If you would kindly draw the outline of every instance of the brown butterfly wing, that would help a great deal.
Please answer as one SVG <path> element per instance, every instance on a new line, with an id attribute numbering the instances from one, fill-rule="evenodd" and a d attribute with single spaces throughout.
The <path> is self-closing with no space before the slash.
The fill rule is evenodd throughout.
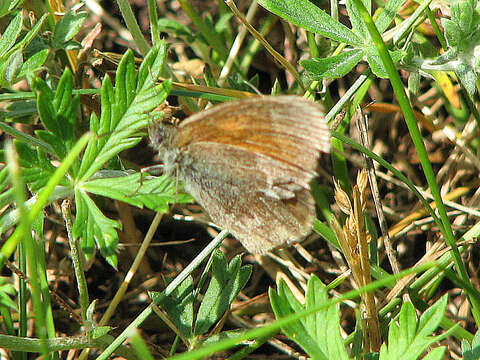
<path id="1" fill-rule="evenodd" d="M 301 179 L 305 182 L 315 174 L 319 152 L 329 152 L 330 144 L 329 128 L 319 105 L 298 96 L 279 96 L 275 97 L 254 98 L 238 101 L 229 102 L 196 114 L 190 117 L 180 124 L 173 145 L 177 148 L 183 148 L 193 144 L 204 142 L 232 145 L 252 153 L 261 154 L 289 165 L 311 175 Z"/>
<path id="2" fill-rule="evenodd" d="M 215 223 L 228 230 L 252 253 L 262 254 L 276 247 L 301 239 L 310 232 L 315 215 L 313 198 L 308 187 L 298 183 L 295 176 L 297 170 L 279 161 L 270 159 L 261 154 L 253 153 L 231 145 L 205 143 L 194 143 L 182 149 L 179 158 L 178 174 L 186 189 L 206 211 Z"/>
<path id="3" fill-rule="evenodd" d="M 313 198 L 310 192 L 310 183 L 314 176 L 320 151 L 328 152 L 330 143 L 329 131 L 322 110 L 318 105 L 299 97 L 291 96 L 279 96 L 244 100 L 220 105 L 192 116 L 180 124 L 171 140 L 169 148 L 178 150 L 175 160 L 179 177 L 185 184 L 186 188 L 219 226 L 228 230 L 252 253 L 264 253 L 273 248 L 301 239 L 310 232 L 315 215 Z"/>

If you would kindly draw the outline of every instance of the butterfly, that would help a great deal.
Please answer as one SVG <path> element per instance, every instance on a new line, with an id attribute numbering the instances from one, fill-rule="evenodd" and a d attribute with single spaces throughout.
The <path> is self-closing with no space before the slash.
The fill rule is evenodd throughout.
<path id="1" fill-rule="evenodd" d="M 320 153 L 328 153 L 330 149 L 330 131 L 320 105 L 300 97 L 287 95 L 255 98 L 228 102 L 194 114 L 177 125 L 159 121 L 150 126 L 149 133 L 152 144 L 158 152 L 164 166 L 164 172 L 178 178 L 189 192 L 218 226 L 229 231 L 250 253 L 263 254 L 273 249 L 302 239 L 310 233 L 315 217 L 315 202 L 309 185 L 317 175 L 317 169 Z"/>

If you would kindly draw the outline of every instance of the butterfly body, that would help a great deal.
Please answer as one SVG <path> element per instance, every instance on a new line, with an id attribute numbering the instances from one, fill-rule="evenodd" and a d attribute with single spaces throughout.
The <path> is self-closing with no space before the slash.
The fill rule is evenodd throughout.
<path id="1" fill-rule="evenodd" d="M 328 152 L 330 143 L 328 127 L 319 106 L 302 98 L 293 96 L 279 96 L 229 102 L 191 116 L 177 126 L 165 124 L 157 124 L 149 130 L 153 145 L 158 149 L 166 173 L 176 176 L 185 184 L 185 188 L 207 212 L 215 223 L 231 232 L 252 253 L 262 254 L 274 248 L 302 239 L 310 232 L 315 216 L 315 203 L 310 191 L 310 183 L 315 176 L 320 151 Z"/>

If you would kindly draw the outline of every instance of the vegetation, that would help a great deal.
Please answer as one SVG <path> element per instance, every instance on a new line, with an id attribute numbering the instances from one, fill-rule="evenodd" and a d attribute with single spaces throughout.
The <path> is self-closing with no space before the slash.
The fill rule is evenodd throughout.
<path id="1" fill-rule="evenodd" d="M 232 1 L 147 1 L 147 7 L 137 7 L 137 17 L 126 0 L 96 8 L 90 3 L 0 1 L 0 65 L 2 142 L 0 180 L 0 268 L 0 358 L 107 358 L 113 353 L 128 359 L 172 358 L 177 359 L 275 357 L 326 359 L 480 359 L 478 249 L 472 245 L 479 234 L 479 143 L 478 82 L 480 43 L 480 16 L 477 0 L 438 2 L 346 0 L 345 6 L 313 0 L 263 0 L 243 2 L 240 11 Z M 215 103 L 262 94 L 297 94 L 322 104 L 332 130 L 332 154 L 323 156 L 320 179 L 312 186 L 319 210 L 313 234 L 300 244 L 264 257 L 243 254 L 239 243 L 208 222 L 175 178 L 148 175 L 140 168 L 156 163 L 155 155 L 144 139 L 148 125 L 161 117 L 187 116 Z M 162 242 L 162 248 L 152 246 L 152 238 Z"/>

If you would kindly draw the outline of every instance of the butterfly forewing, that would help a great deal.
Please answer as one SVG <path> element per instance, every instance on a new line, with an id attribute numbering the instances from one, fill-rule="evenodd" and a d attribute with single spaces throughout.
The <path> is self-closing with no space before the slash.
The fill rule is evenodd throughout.
<path id="1" fill-rule="evenodd" d="M 279 160 L 309 172 L 315 172 L 319 152 L 329 152 L 330 145 L 329 130 L 322 111 L 318 105 L 302 98 L 295 96 L 279 96 L 259 99 L 250 99 L 226 103 L 196 114 L 181 123 L 179 127 L 176 146 L 180 148 L 189 144 L 206 141 L 237 146 L 251 152 L 265 155 L 271 158 Z M 201 131 L 196 130 L 200 127 Z"/>

